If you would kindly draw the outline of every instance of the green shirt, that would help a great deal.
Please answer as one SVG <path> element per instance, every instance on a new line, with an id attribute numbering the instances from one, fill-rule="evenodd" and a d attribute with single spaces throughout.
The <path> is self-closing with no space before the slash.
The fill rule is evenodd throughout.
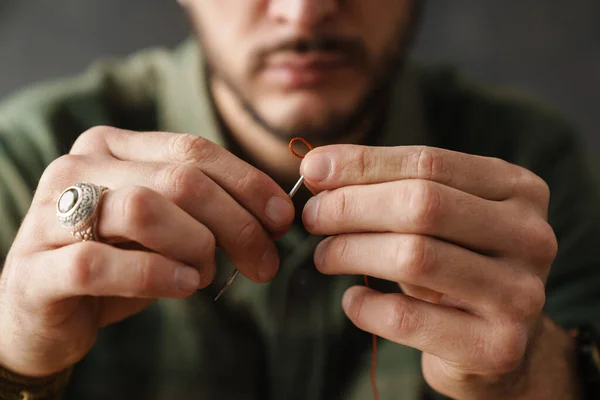
<path id="1" fill-rule="evenodd" d="M 289 399 L 366 399 L 372 397 L 369 379 L 370 357 L 370 335 L 355 328 L 344 315 L 340 303 L 344 290 L 362 280 L 352 276 L 325 276 L 317 272 L 312 261 L 313 250 L 321 238 L 308 235 L 299 225 L 277 243 L 282 262 L 279 274 L 268 284 L 256 284 L 240 277 L 218 303 L 211 300 L 233 268 L 222 253 L 218 253 L 219 274 L 215 283 L 186 300 L 160 300 L 138 315 L 100 331 L 95 348 L 75 367 L 66 399 Z M 530 169 L 542 177 L 551 187 L 550 221 L 558 237 L 560 249 L 548 281 L 546 314 L 563 326 L 600 321 L 600 182 L 584 146 L 570 125 L 549 109 L 518 94 L 506 93 L 468 81 L 448 67 L 410 66 L 398 77 L 378 145 L 392 146 L 422 144 L 474 154 L 498 157 Z M 175 49 L 150 49 L 124 59 L 103 61 L 76 78 L 26 89 L 0 105 L 0 257 L 5 257 L 46 165 L 67 151 L 78 135 L 94 125 L 109 125 L 137 131 L 157 130 L 201 135 L 225 147 L 204 80 L 202 55 L 192 40 Z M 417 399 L 435 395 L 422 380 L 419 351 L 379 339 L 377 379 L 381 399 Z M 398 291 L 397 285 L 373 279 L 373 286 L 383 291 Z"/>

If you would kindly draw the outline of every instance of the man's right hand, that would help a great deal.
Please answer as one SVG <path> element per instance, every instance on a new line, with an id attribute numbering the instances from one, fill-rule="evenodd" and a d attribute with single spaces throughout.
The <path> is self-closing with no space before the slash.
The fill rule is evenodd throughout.
<path id="1" fill-rule="evenodd" d="M 81 135 L 69 154 L 58 159 L 48 167 L 41 178 L 30 209 L 7 256 L 0 279 L 0 365 L 16 373 L 28 376 L 47 376 L 62 370 L 82 359 L 95 343 L 97 329 L 138 313 L 158 298 L 184 298 L 211 283 L 215 274 L 215 246 L 223 249 L 239 271 L 254 282 L 265 282 L 274 276 L 280 264 L 273 239 L 288 231 L 294 216 L 293 204 L 284 191 L 266 175 L 210 141 L 196 136 L 156 132 L 140 133 L 97 126 Z M 64 189 L 79 182 L 89 182 L 110 188 L 99 202 L 98 241 L 78 242 L 56 219 L 56 201 Z"/>

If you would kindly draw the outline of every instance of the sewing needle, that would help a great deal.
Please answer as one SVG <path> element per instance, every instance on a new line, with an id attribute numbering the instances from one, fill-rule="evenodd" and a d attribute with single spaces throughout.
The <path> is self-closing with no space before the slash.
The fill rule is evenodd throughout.
<path id="1" fill-rule="evenodd" d="M 217 301 L 221 296 L 231 285 L 238 275 L 240 271 L 236 269 L 228 279 L 225 284 L 224 286 L 214 299 L 214 301 Z M 304 176 L 301 176 L 294 186 L 287 195 L 291 198 L 295 197 L 294 196 L 298 191 L 302 185 L 304 181 Z"/>

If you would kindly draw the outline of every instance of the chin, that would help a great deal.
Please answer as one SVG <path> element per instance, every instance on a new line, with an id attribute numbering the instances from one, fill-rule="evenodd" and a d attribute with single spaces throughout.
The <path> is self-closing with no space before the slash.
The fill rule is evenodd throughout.
<path id="1" fill-rule="evenodd" d="M 308 120 L 316 120 L 327 119 L 328 115 L 350 114 L 356 107 L 361 97 L 358 91 L 343 90 L 337 91 L 324 91 L 311 89 L 275 95 L 256 103 L 259 110 L 265 116 L 269 115 L 270 119 L 282 123 L 289 119 Z"/>
<path id="2" fill-rule="evenodd" d="M 257 85 L 253 89 L 254 96 L 242 104 L 256 122 L 268 131 L 285 141 L 298 136 L 318 144 L 332 143 L 355 133 L 357 121 L 364 117 L 364 105 L 367 89 L 366 83 L 356 79 L 352 84 L 341 85 L 336 82 L 309 89 L 284 90 L 280 87 Z"/>
<path id="3" fill-rule="evenodd" d="M 297 99 L 287 102 L 283 101 L 271 103 L 262 107 L 258 111 L 264 121 L 264 125 L 268 126 L 274 132 L 285 139 L 289 139 L 296 136 L 300 136 L 305 138 L 314 140 L 326 136 L 330 136 L 334 127 L 338 125 L 338 121 L 346 116 L 351 114 L 351 109 L 343 107 L 333 107 L 331 103 L 319 96 L 306 96 L 302 99 Z"/>

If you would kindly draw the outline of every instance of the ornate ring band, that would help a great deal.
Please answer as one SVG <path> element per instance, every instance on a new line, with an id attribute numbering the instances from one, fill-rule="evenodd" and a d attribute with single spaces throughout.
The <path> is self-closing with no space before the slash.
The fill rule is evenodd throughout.
<path id="1" fill-rule="evenodd" d="M 57 218 L 61 225 L 72 233 L 74 237 L 81 241 L 90 241 L 97 240 L 97 224 L 99 209 L 99 204 L 104 193 L 108 188 L 90 183 L 82 182 L 69 187 L 64 190 L 59 197 L 56 204 L 56 212 Z"/>

